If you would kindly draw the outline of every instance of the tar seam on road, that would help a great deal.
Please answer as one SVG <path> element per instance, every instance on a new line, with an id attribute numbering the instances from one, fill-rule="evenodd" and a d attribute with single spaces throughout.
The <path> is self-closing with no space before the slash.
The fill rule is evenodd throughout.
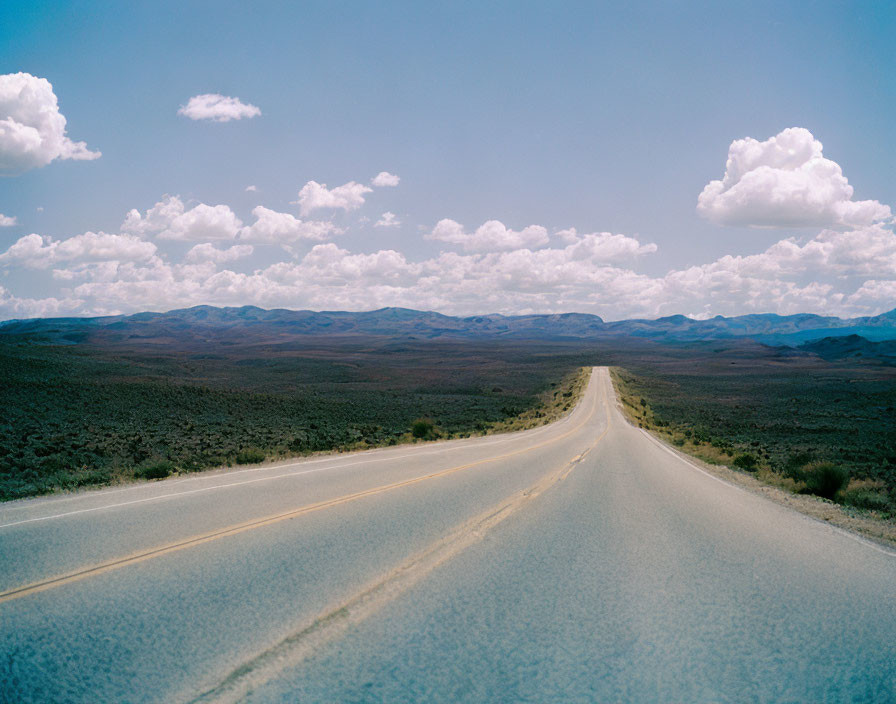
<path id="1" fill-rule="evenodd" d="M 286 668 L 298 665 L 323 645 L 365 619 L 416 584 L 433 571 L 485 537 L 487 533 L 550 488 L 565 479 L 603 439 L 610 427 L 610 412 L 605 398 L 607 409 L 607 427 L 585 451 L 553 472 L 542 477 L 539 481 L 473 518 L 340 604 L 324 611 L 309 624 L 237 668 L 218 685 L 192 700 L 191 704 L 218 704 L 243 701 L 253 689 L 269 681 Z M 592 417 L 597 403 L 586 421 Z"/>
<path id="2" fill-rule="evenodd" d="M 5 591 L 0 593 L 0 604 L 130 565 L 261 527 L 366 497 L 382 493 L 478 466 L 517 456 L 559 441 L 581 429 L 593 416 L 597 404 L 595 400 L 586 418 L 573 428 L 554 438 L 524 449 L 472 462 L 418 477 L 361 491 L 297 508 L 290 511 L 242 523 L 123 557 Z"/>

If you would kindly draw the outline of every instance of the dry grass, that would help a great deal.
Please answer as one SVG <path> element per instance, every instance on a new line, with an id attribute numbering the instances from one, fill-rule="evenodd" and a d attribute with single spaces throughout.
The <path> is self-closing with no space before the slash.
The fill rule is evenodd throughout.
<path id="1" fill-rule="evenodd" d="M 590 379 L 591 367 L 583 367 L 565 377 L 559 382 L 551 383 L 551 388 L 540 395 L 540 404 L 518 415 L 504 420 L 490 423 L 482 430 L 456 433 L 449 433 L 434 425 L 425 436 L 416 435 L 411 431 L 386 444 L 390 445 L 405 444 L 436 440 L 446 440 L 521 431 L 549 424 L 563 417 L 573 409 L 581 399 Z M 360 442 L 336 451 L 353 451 L 384 446 Z"/>
<path id="2" fill-rule="evenodd" d="M 548 424 L 557 420 L 574 408 L 581 398 L 588 384 L 592 369 L 584 367 L 566 377 L 554 388 L 541 394 L 541 403 L 538 407 L 528 410 L 513 418 L 492 424 L 485 434 L 509 432 L 524 430 Z"/>

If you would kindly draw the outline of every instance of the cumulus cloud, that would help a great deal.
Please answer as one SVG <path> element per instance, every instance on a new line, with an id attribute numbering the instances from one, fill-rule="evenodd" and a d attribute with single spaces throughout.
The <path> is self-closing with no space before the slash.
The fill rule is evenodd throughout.
<path id="1" fill-rule="evenodd" d="M 254 185 L 250 185 L 245 188 L 246 193 L 247 192 L 257 192 L 258 188 Z"/>
<path id="2" fill-rule="evenodd" d="M 123 232 L 138 234 L 156 233 L 168 228 L 175 219 L 184 213 L 185 208 L 183 203 L 179 197 L 166 195 L 143 215 L 136 209 L 132 209 L 127 213 L 121 228 Z"/>
<path id="3" fill-rule="evenodd" d="M 375 176 L 371 181 L 371 185 L 375 187 L 394 187 L 399 185 L 400 177 L 385 171 L 382 171 Z"/>
<path id="4" fill-rule="evenodd" d="M 85 301 L 77 299 L 62 299 L 51 297 L 40 299 L 17 297 L 0 285 L 0 320 L 38 318 L 57 316 L 61 313 L 75 312 Z"/>
<path id="5" fill-rule="evenodd" d="M 321 241 L 343 232 L 332 223 L 324 221 L 303 221 L 288 213 L 277 212 L 262 206 L 258 206 L 251 211 L 256 218 L 256 222 L 242 229 L 239 235 L 239 239 L 271 244 L 282 244 L 293 243 L 300 240 Z"/>
<path id="6" fill-rule="evenodd" d="M 401 222 L 393 212 L 386 211 L 374 225 L 374 227 L 388 228 L 400 226 Z"/>
<path id="7" fill-rule="evenodd" d="M 312 180 L 307 182 L 298 193 L 298 202 L 302 216 L 318 209 L 341 209 L 345 211 L 352 211 L 361 207 L 364 203 L 366 194 L 372 192 L 371 188 L 362 184 L 351 181 L 329 190 L 326 185 Z"/>
<path id="8" fill-rule="evenodd" d="M 825 230 L 802 244 L 795 237 L 778 241 L 760 253 L 748 255 L 725 255 L 711 263 L 690 267 L 679 273 L 679 281 L 681 276 L 729 281 L 755 281 L 757 288 L 783 285 L 785 281 L 809 277 L 852 278 L 873 276 L 880 277 L 896 277 L 896 236 L 889 228 L 879 225 L 872 225 L 867 227 L 848 231 Z M 669 274 L 674 280 L 676 274 Z"/>
<path id="9" fill-rule="evenodd" d="M 509 230 L 498 220 L 489 220 L 479 227 L 472 233 L 467 233 L 461 224 L 451 219 L 442 219 L 424 239 L 441 241 L 451 244 L 459 245 L 466 251 L 497 251 L 536 247 L 546 244 L 549 240 L 546 228 L 532 224 L 520 231 Z"/>
<path id="10" fill-rule="evenodd" d="M 58 241 L 46 236 L 31 234 L 22 237 L 5 252 L 0 255 L 0 265 L 16 264 L 28 268 L 43 269 L 59 263 L 79 260 L 99 261 L 103 260 L 144 261 L 151 259 L 156 253 L 156 246 L 135 236 L 101 233 L 87 232 L 64 240 Z"/>
<path id="11" fill-rule="evenodd" d="M 657 245 L 653 243 L 642 244 L 638 239 L 624 235 L 605 232 L 586 234 L 578 237 L 569 244 L 564 250 L 571 260 L 581 260 L 586 259 L 596 262 L 618 262 L 657 252 Z"/>
<path id="12" fill-rule="evenodd" d="M 395 249 L 356 253 L 331 243 L 317 244 L 298 261 L 282 261 L 247 274 L 219 268 L 228 259 L 244 253 L 238 247 L 218 251 L 209 242 L 193 248 L 182 264 L 169 264 L 156 255 L 144 261 L 103 261 L 71 264 L 56 277 L 74 285 L 57 296 L 58 301 L 78 301 L 79 311 L 162 309 L 202 303 L 275 307 L 364 310 L 389 305 L 438 310 L 458 314 L 490 312 L 512 313 L 582 311 L 600 314 L 607 318 L 650 317 L 682 312 L 697 317 L 773 311 L 785 314 L 810 311 L 844 315 L 873 314 L 892 307 L 895 293 L 892 255 L 894 234 L 874 225 L 870 230 L 827 231 L 803 243 L 785 239 L 755 255 L 721 257 L 714 261 L 650 277 L 630 269 L 622 261 L 653 251 L 653 246 L 622 235 L 603 233 L 576 235 L 576 241 L 565 246 L 478 253 L 444 252 L 433 258 L 412 262 Z M 857 256 L 858 243 L 864 243 L 864 256 Z"/>
<path id="13" fill-rule="evenodd" d="M 875 200 L 852 201 L 853 189 L 844 176 L 839 165 L 823 156 L 821 143 L 805 128 L 790 128 L 763 142 L 750 138 L 736 140 L 730 144 L 724 179 L 711 181 L 698 197 L 697 213 L 709 220 L 723 225 L 765 227 L 821 227 L 844 228 L 865 226 L 891 217 L 890 208 Z"/>
<path id="14" fill-rule="evenodd" d="M 179 108 L 178 113 L 192 120 L 209 120 L 217 122 L 225 122 L 246 118 L 250 118 L 261 115 L 261 110 L 255 105 L 242 103 L 238 98 L 226 96 L 219 94 L 200 94 L 190 98 L 187 104 Z"/>
<path id="15" fill-rule="evenodd" d="M 158 234 L 159 239 L 188 241 L 215 240 L 229 240 L 235 238 L 243 223 L 227 205 L 210 206 L 205 204 L 199 204 L 193 208 L 175 217 L 167 228 Z"/>
<path id="16" fill-rule="evenodd" d="M 565 243 L 572 243 L 578 241 L 579 237 L 576 228 L 570 228 L 566 229 L 562 229 L 554 232 L 552 237 Z"/>
<path id="17" fill-rule="evenodd" d="M 323 283 L 335 284 L 352 282 L 356 284 L 373 283 L 400 285 L 412 285 L 420 272 L 422 265 L 409 263 L 402 254 L 394 250 L 382 250 L 369 254 L 354 254 L 331 243 L 314 246 L 299 265 L 281 269 L 272 268 L 269 273 L 279 277 L 281 281 L 290 281 L 295 284 L 299 284 L 303 281 L 313 281 L 319 285 Z"/>
<path id="18" fill-rule="evenodd" d="M 3 214 L 0 214 L 0 227 L 7 227 L 16 226 L 18 223 L 16 216 L 7 216 Z"/>
<path id="19" fill-rule="evenodd" d="M 659 275 L 647 275 L 634 270 L 636 263 L 657 252 L 657 245 L 630 236 L 607 232 L 580 233 L 572 228 L 552 233 L 535 224 L 516 232 L 493 220 L 470 232 L 454 220 L 441 220 L 427 237 L 458 246 L 430 258 L 415 261 L 392 249 L 358 253 L 324 241 L 342 231 L 329 222 L 308 221 L 258 205 L 252 212 L 256 221 L 245 227 L 227 206 L 198 205 L 188 209 L 177 196 L 166 196 L 145 212 L 129 211 L 119 235 L 89 232 L 61 241 L 35 234 L 19 238 L 0 258 L 0 267 L 51 271 L 58 290 L 48 299 L 21 299 L 8 292 L 0 296 L 0 316 L 21 317 L 25 314 L 100 313 L 172 308 L 201 303 L 323 309 L 369 309 L 389 305 L 438 310 L 455 314 L 589 311 L 610 319 L 683 313 L 697 317 L 752 312 L 821 312 L 840 315 L 872 314 L 892 308 L 896 289 L 896 238 L 891 225 L 876 223 L 847 229 L 830 227 L 811 237 L 788 237 L 756 253 L 726 256 Z M 231 270 L 227 264 L 252 256 L 254 244 L 278 244 L 298 256 L 246 273 Z M 200 242 L 174 262 L 147 237 Z M 300 242 L 315 243 L 308 253 L 294 251 L 290 245 Z M 387 211 L 380 219 L 395 225 L 395 215 Z M 226 248 L 214 240 L 239 240 Z"/>
<path id="20" fill-rule="evenodd" d="M 31 169 L 45 166 L 57 159 L 92 160 L 100 157 L 102 152 L 89 150 L 84 142 L 74 142 L 66 136 L 66 119 L 59 111 L 57 98 L 49 81 L 26 73 L 0 75 L 0 174 L 15 174 Z"/>
<path id="21" fill-rule="evenodd" d="M 891 279 L 885 280 L 872 279 L 864 282 L 858 289 L 846 299 L 853 310 L 871 310 L 880 309 L 881 304 L 891 308 L 896 298 L 896 280 Z"/>
<path id="22" fill-rule="evenodd" d="M 210 243 L 197 244 L 189 250 L 185 257 L 185 261 L 189 263 L 201 263 L 210 262 L 218 265 L 250 256 L 255 249 L 250 245 L 234 245 L 225 249 L 219 249 Z"/>
<path id="23" fill-rule="evenodd" d="M 143 215 L 135 208 L 128 212 L 121 226 L 122 232 L 145 235 L 156 234 L 159 239 L 188 241 L 219 240 L 233 239 L 241 229 L 242 222 L 227 205 L 210 206 L 200 203 L 188 211 L 179 197 L 166 195 Z"/>

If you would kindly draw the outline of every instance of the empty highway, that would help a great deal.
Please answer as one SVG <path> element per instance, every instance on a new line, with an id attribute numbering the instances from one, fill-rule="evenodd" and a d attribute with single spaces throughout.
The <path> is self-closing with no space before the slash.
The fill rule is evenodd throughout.
<path id="1" fill-rule="evenodd" d="M 505 702 L 678 701 L 701 702 L 896 702 L 896 554 L 761 498 L 706 474 L 625 421 L 617 409 L 608 372 L 598 367 L 578 407 L 558 423 L 525 432 L 291 461 L 0 506 L 0 702 Z"/>

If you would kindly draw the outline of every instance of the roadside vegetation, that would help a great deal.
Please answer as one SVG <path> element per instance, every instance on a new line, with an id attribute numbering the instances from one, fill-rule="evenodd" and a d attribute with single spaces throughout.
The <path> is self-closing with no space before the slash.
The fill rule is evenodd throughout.
<path id="1" fill-rule="evenodd" d="M 19 333 L 0 336 L 0 404 L 0 499 L 10 499 L 83 486 L 152 479 L 211 468 L 321 452 L 358 449 L 515 430 L 550 422 L 569 410 L 586 384 L 587 368 L 596 365 L 616 366 L 615 379 L 624 407 L 634 422 L 700 459 L 784 490 L 790 497 L 819 496 L 855 513 L 896 517 L 896 367 L 868 357 L 827 360 L 814 354 L 740 340 L 682 343 L 629 338 L 578 340 L 468 339 L 414 336 L 312 335 L 265 328 L 250 335 L 224 328 L 185 326 L 137 334 L 127 330 L 85 334 L 75 339 Z"/>
<path id="2" fill-rule="evenodd" d="M 216 349 L 214 353 L 179 347 L 154 348 L 136 344 L 114 349 L 75 345 L 0 344 L 0 400 L 5 412 L 0 424 L 0 499 L 7 500 L 84 486 L 163 478 L 174 474 L 320 452 L 352 450 L 521 429 L 549 422 L 571 408 L 584 387 L 585 375 L 568 359 L 550 359 L 515 349 L 503 354 L 469 344 L 407 343 L 371 339 L 360 341 L 309 341 L 302 349 Z"/>
<path id="3" fill-rule="evenodd" d="M 896 384 L 864 379 L 853 373 L 843 380 L 835 377 L 798 377 L 779 368 L 761 377 L 757 374 L 712 374 L 713 369 L 692 368 L 677 375 L 654 376 L 646 370 L 638 374 L 616 367 L 611 372 L 623 410 L 632 423 L 705 463 L 729 467 L 790 493 L 811 495 L 876 518 L 896 519 L 896 457 L 893 406 L 896 401 Z"/>

